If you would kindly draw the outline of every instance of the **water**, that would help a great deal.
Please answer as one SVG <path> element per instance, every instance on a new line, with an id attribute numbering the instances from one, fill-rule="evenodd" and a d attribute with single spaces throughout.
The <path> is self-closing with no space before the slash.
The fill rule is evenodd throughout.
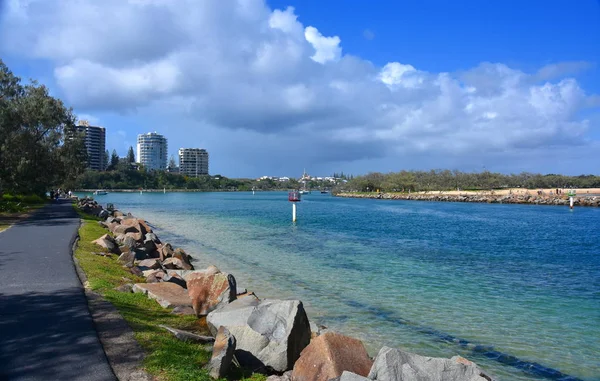
<path id="1" fill-rule="evenodd" d="M 156 228 L 162 240 L 183 247 L 195 257 L 197 268 L 212 264 L 235 275 L 239 285 L 268 298 L 297 298 L 303 301 L 312 321 L 364 340 L 370 354 L 374 356 L 382 345 L 398 347 L 424 355 L 448 357 L 458 354 L 473 360 L 501 380 L 600 380 L 600 209 L 580 207 L 571 212 L 567 207 L 346 199 L 317 194 L 305 195 L 298 207 L 298 224 L 291 223 L 291 206 L 284 192 L 262 192 L 255 195 L 248 193 L 179 193 L 111 194 L 97 197 L 102 203 L 111 202 L 119 208 L 149 220 Z"/>

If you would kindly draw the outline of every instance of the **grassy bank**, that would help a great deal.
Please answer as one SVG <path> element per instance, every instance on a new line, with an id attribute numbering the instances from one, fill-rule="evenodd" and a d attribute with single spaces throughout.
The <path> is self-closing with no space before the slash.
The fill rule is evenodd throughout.
<path id="1" fill-rule="evenodd" d="M 99 246 L 90 243 L 108 231 L 99 225 L 96 218 L 79 212 L 82 219 L 82 224 L 79 230 L 80 239 L 75 254 L 88 279 L 86 286 L 113 304 L 134 331 L 136 339 L 146 352 L 144 363 L 145 370 L 162 380 L 168 381 L 175 380 L 212 380 L 203 368 L 209 361 L 212 353 L 210 346 L 182 342 L 160 327 L 161 324 L 204 335 L 210 335 L 204 319 L 199 319 L 194 316 L 180 316 L 171 314 L 170 310 L 162 308 L 154 301 L 141 294 L 119 292 L 114 289 L 122 284 L 144 282 L 145 280 L 130 273 L 118 262 L 116 256 L 106 257 L 94 254 L 101 251 Z M 256 381 L 263 380 L 263 376 L 255 375 L 250 378 Z M 242 373 L 231 376 L 236 379 L 244 378 Z"/>
<path id="2" fill-rule="evenodd" d="M 17 195 L 3 194 L 0 198 L 0 232 L 5 230 L 13 224 L 28 217 L 30 212 L 42 207 L 49 201 L 36 195 Z"/>

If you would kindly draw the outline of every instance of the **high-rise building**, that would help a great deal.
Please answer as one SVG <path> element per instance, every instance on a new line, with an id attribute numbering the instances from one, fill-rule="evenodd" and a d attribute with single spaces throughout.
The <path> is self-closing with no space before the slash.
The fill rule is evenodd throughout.
<path id="1" fill-rule="evenodd" d="M 179 171 L 181 174 L 193 177 L 197 177 L 200 175 L 209 175 L 209 157 L 208 153 L 205 149 L 193 148 L 179 148 Z"/>
<path id="2" fill-rule="evenodd" d="M 154 132 L 150 132 L 150 133 L 138 135 L 137 144 L 137 162 L 143 165 L 150 170 L 165 170 L 167 166 L 168 147 L 167 140 L 164 136 Z"/>
<path id="3" fill-rule="evenodd" d="M 104 170 L 106 166 L 105 159 L 105 127 L 90 126 L 88 121 L 82 119 L 75 128 L 76 132 L 83 134 L 88 158 L 88 167 L 94 170 Z"/>

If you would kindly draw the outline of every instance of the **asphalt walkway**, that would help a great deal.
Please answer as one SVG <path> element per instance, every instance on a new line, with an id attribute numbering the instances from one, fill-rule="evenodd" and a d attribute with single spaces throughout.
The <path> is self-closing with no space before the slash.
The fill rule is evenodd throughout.
<path id="1" fill-rule="evenodd" d="M 29 218 L 0 233 L 0 380 L 116 380 L 101 345 L 89 311 L 83 289 L 75 270 L 70 251 L 78 227 L 79 219 L 69 202 L 61 200 L 38 211 Z"/>

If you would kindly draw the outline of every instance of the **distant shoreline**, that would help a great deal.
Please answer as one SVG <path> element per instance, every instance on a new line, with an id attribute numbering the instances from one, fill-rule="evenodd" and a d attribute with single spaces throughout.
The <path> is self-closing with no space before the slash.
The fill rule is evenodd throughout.
<path id="1" fill-rule="evenodd" d="M 438 191 L 405 193 L 383 192 L 372 192 L 368 193 L 354 192 L 344 192 L 336 194 L 337 197 L 394 200 L 454 202 L 491 203 L 504 204 L 521 204 L 567 206 L 569 205 L 569 190 L 563 189 L 560 193 L 556 194 L 556 189 L 542 189 L 538 190 L 518 189 L 502 189 L 504 190 L 481 191 Z M 577 193 L 574 197 L 574 206 L 600 207 L 600 188 L 592 188 L 590 189 L 573 189 Z"/>

